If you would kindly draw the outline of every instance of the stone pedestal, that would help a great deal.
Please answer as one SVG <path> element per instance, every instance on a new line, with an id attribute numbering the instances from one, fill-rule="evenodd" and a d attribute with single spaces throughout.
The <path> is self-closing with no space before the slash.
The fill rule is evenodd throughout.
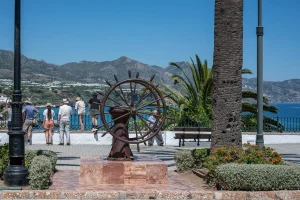
<path id="1" fill-rule="evenodd" d="M 79 181 L 81 185 L 88 185 L 92 186 L 106 184 L 137 184 L 135 185 L 144 184 L 168 184 L 167 175 L 168 171 L 167 166 L 164 162 L 156 158 L 147 156 L 139 156 L 135 157 L 134 161 L 112 161 L 104 159 L 100 157 L 81 157 L 80 174 Z"/>

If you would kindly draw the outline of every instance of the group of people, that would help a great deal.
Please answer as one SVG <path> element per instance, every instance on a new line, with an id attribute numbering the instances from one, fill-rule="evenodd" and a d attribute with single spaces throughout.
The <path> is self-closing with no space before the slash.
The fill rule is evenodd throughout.
<path id="1" fill-rule="evenodd" d="M 57 124 L 59 124 L 60 137 L 60 141 L 59 145 L 64 145 L 64 135 L 66 135 L 67 146 L 71 144 L 70 135 L 70 118 L 73 113 L 72 108 L 69 104 L 69 102 L 67 99 L 63 99 L 59 108 Z M 39 114 L 39 110 L 35 108 L 30 99 L 25 99 L 25 105 L 22 110 L 23 118 L 23 129 L 27 134 L 27 140 L 28 144 L 31 144 L 32 132 L 33 125 L 36 123 L 36 119 Z M 43 112 L 43 117 L 42 124 L 45 131 L 45 137 L 47 145 L 53 145 L 52 139 L 54 124 L 54 120 L 55 112 L 52 108 L 52 104 L 47 102 L 46 108 Z M 96 132 L 101 103 L 97 96 L 97 93 L 94 93 L 88 103 L 89 110 L 89 114 L 92 119 L 92 131 Z M 75 106 L 75 115 L 77 112 L 79 121 L 81 127 L 81 131 L 84 131 L 84 127 L 83 118 L 85 114 L 86 110 L 86 106 L 84 101 L 79 97 L 77 96 Z M 148 140 L 148 146 L 153 146 L 154 138 L 159 146 L 163 146 L 164 142 L 161 132 L 160 130 L 157 135 Z M 11 131 L 12 110 L 9 104 L 8 104 L 1 113 L 8 112 L 8 130 Z M 157 110 L 154 110 L 151 116 L 148 118 L 149 126 L 152 127 L 159 116 Z M 161 122 L 160 118 L 156 126 L 157 128 Z M 158 131 L 155 127 L 154 132 Z"/>
<path id="2" fill-rule="evenodd" d="M 66 144 L 69 145 L 71 144 L 70 135 L 70 118 L 73 113 L 72 108 L 69 104 L 69 102 L 67 99 L 63 99 L 59 108 L 57 122 L 58 125 L 59 123 L 60 141 L 59 145 L 64 145 L 64 135 L 66 135 Z M 24 108 L 22 109 L 23 117 L 23 129 L 27 134 L 27 140 L 28 144 L 31 144 L 32 130 L 33 127 L 36 122 L 36 119 L 39 114 L 39 110 L 35 108 L 30 99 L 26 99 Z M 45 131 L 45 137 L 47 145 L 53 145 L 52 139 L 52 135 L 53 135 L 52 131 L 54 127 L 54 120 L 55 112 L 52 108 L 52 104 L 47 102 L 46 108 L 43 112 L 43 117 L 42 124 Z M 89 114 L 92 119 L 93 131 L 97 130 L 96 128 L 97 124 L 97 120 L 100 112 L 100 101 L 97 97 L 97 93 L 94 93 L 89 101 Z M 79 121 L 81 127 L 81 131 L 84 131 L 83 117 L 85 113 L 86 106 L 83 100 L 77 96 L 75 106 L 75 115 L 77 112 Z M 11 130 L 10 122 L 11 120 L 11 108 L 8 108 L 3 111 L 5 112 L 9 112 L 8 122 L 9 124 L 9 130 Z"/>

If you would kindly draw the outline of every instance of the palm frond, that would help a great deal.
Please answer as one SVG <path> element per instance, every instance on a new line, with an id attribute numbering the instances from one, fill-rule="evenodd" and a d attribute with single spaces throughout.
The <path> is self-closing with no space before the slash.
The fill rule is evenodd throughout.
<path id="1" fill-rule="evenodd" d="M 253 74 L 251 70 L 247 68 L 243 68 L 242 70 L 242 74 Z"/>
<path id="2" fill-rule="evenodd" d="M 242 98 L 244 99 L 248 98 L 252 99 L 257 100 L 257 93 L 252 91 L 242 91 Z M 268 98 L 264 96 L 263 98 L 263 102 L 266 104 L 268 104 Z"/>

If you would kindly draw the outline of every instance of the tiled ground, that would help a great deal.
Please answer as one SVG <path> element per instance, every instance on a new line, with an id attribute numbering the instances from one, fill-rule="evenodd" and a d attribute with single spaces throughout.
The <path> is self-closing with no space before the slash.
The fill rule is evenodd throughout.
<path id="1" fill-rule="evenodd" d="M 56 168 L 59 170 L 79 170 L 80 166 L 80 157 L 83 156 L 100 156 L 98 155 L 107 156 L 112 146 L 106 145 L 75 145 L 67 146 L 53 145 L 49 146 L 45 145 L 30 145 L 25 148 L 29 150 L 44 149 L 49 150 L 56 152 L 58 156 L 58 159 Z M 139 153 L 136 150 L 136 145 L 132 145 L 131 148 L 134 155 L 143 155 L 154 156 L 162 160 L 168 164 L 168 170 L 174 170 L 175 165 L 173 160 L 174 154 L 178 149 L 182 149 L 182 147 L 165 146 L 163 147 L 156 146 L 148 147 L 143 144 L 140 146 L 141 150 Z M 208 144 L 203 143 L 206 145 Z M 185 147 L 188 148 L 190 147 Z"/>

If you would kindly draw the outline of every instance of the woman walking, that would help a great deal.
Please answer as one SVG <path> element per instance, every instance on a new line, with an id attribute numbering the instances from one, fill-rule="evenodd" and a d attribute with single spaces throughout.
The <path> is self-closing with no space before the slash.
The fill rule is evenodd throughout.
<path id="1" fill-rule="evenodd" d="M 52 130 L 54 126 L 54 122 L 53 119 L 55 115 L 55 112 L 50 108 L 52 108 L 52 104 L 51 103 L 47 103 L 46 107 L 48 108 L 44 110 L 43 115 L 44 116 L 43 121 L 43 127 L 45 128 L 45 132 L 46 144 L 52 145 Z"/>

